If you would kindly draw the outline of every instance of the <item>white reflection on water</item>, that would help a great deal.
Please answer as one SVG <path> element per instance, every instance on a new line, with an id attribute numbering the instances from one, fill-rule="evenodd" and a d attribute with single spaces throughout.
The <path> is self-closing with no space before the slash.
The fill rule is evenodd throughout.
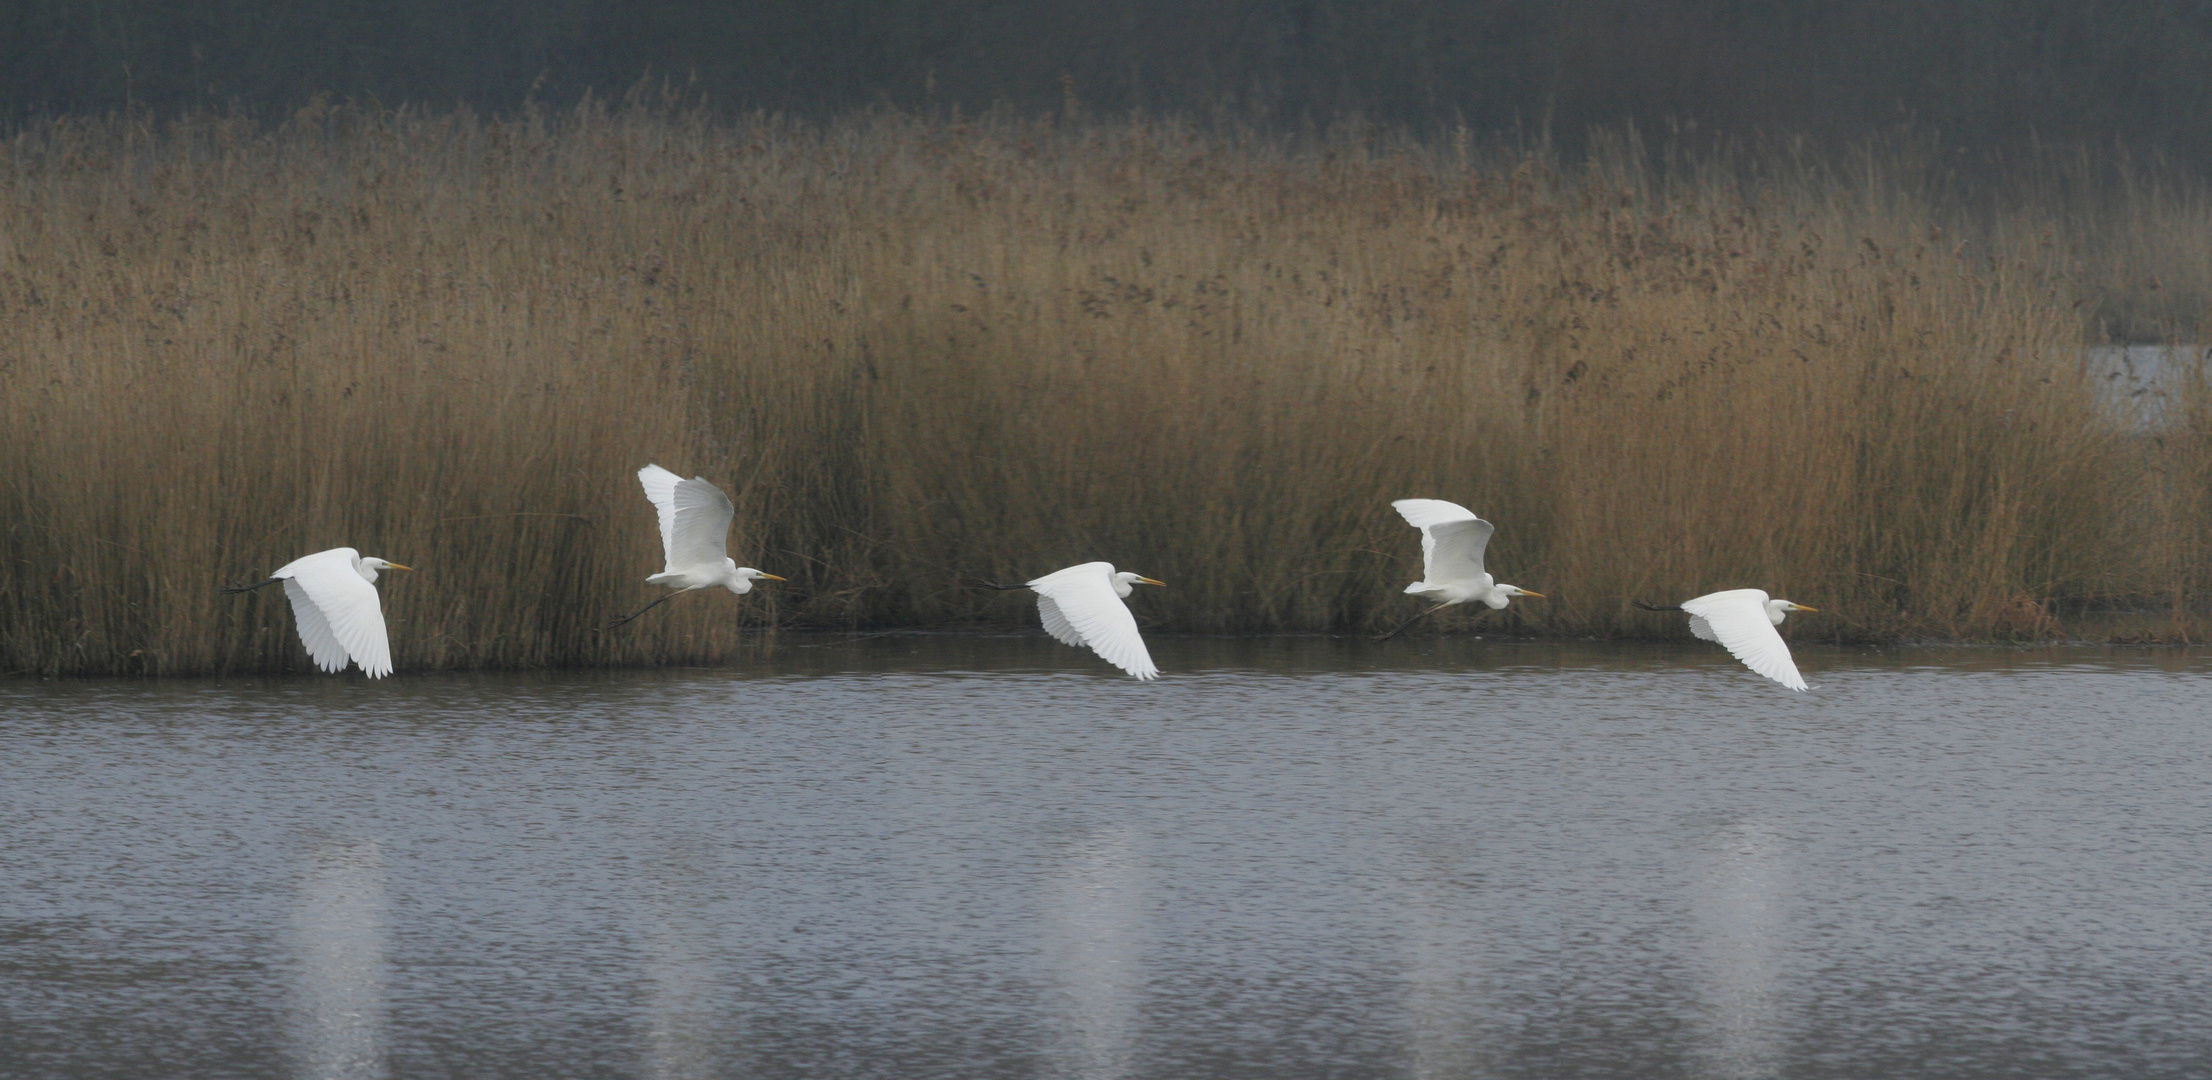
<path id="1" fill-rule="evenodd" d="M 1780 1070 L 1782 1048 L 1779 1028 L 1784 1021 L 1779 974 L 1786 934 L 1788 884 L 1786 842 L 1775 830 L 1756 823 L 1737 823 L 1720 830 L 1695 901 L 1705 1014 L 1710 1027 L 1707 1051 L 1714 1076 L 1735 1080 L 1774 1076 Z"/>
<path id="2" fill-rule="evenodd" d="M 1439 893 L 1413 896 L 1402 909 L 1406 917 L 1406 1013 L 1410 1029 L 1411 1075 L 1417 1080 L 1467 1077 L 1477 1074 L 1477 1026 L 1482 1004 L 1473 939 L 1463 919 L 1455 920 L 1449 896 Z"/>
<path id="3" fill-rule="evenodd" d="M 716 946 L 709 916 L 690 899 L 706 891 L 692 850 L 679 844 L 662 853 L 641 877 L 648 890 L 636 906 L 645 968 L 644 996 L 645 1002 L 644 1075 L 655 1080 L 697 1080 L 727 1071 L 720 1022 L 724 992 L 715 962 Z"/>
<path id="4" fill-rule="evenodd" d="M 298 961 L 294 1037 L 305 1080 L 350 1080 L 386 1077 L 385 871 L 378 846 L 372 841 L 330 841 L 311 853 L 301 879 L 294 916 L 293 941 Z"/>
<path id="5" fill-rule="evenodd" d="M 1053 1045 L 1051 1074 L 1076 1080 L 1103 1080 L 1135 1074 L 1134 1056 L 1142 982 L 1141 968 L 1143 883 L 1136 835 L 1125 827 L 1101 831 L 1072 846 L 1047 887 L 1047 960 L 1054 985 L 1047 1009 Z"/>

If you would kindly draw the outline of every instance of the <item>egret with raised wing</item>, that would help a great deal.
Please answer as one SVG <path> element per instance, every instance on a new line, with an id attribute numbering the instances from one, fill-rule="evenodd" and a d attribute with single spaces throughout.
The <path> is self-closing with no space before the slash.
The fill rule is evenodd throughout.
<path id="1" fill-rule="evenodd" d="M 664 547 L 665 570 L 647 577 L 647 583 L 667 586 L 674 590 L 633 613 L 617 618 L 610 626 L 623 626 L 661 603 L 684 592 L 720 586 L 739 596 L 749 592 L 755 580 L 784 581 L 779 576 L 736 564 L 726 552 L 727 535 L 734 516 L 734 505 L 720 489 L 700 476 L 686 480 L 654 463 L 637 472 L 646 495 L 656 508 Z"/>
<path id="2" fill-rule="evenodd" d="M 1479 601 L 1495 611 L 1506 608 L 1512 596 L 1543 598 L 1543 594 L 1496 582 L 1483 566 L 1486 548 L 1495 526 L 1456 503 L 1431 499 L 1400 499 L 1391 504 L 1407 522 L 1421 531 L 1424 560 L 1423 579 L 1407 586 L 1404 592 L 1438 602 L 1393 629 L 1377 640 L 1387 640 L 1425 616 L 1457 604 Z"/>
<path id="3" fill-rule="evenodd" d="M 1154 680 L 1160 675 L 1142 639 L 1135 619 L 1124 601 L 1138 584 L 1161 586 L 1165 583 L 1131 572 L 1116 572 L 1110 562 L 1092 562 L 1070 567 L 1018 585 L 983 583 L 986 587 L 1004 590 L 1027 588 L 1038 593 L 1038 606 L 1046 632 L 1064 644 L 1089 647 L 1099 656 L 1140 680 Z"/>
<path id="4" fill-rule="evenodd" d="M 1788 611 L 1814 612 L 1818 610 L 1781 599 L 1773 599 L 1762 589 L 1735 589 L 1704 595 L 1675 606 L 1661 606 L 1633 600 L 1634 606 L 1649 611 L 1681 611 L 1688 614 L 1691 632 L 1699 639 L 1718 642 L 1753 671 L 1799 692 L 1809 688 L 1797 669 L 1786 644 L 1776 628 L 1783 622 Z"/>
<path id="5" fill-rule="evenodd" d="M 354 548 L 340 547 L 301 557 L 277 569 L 268 579 L 249 585 L 226 587 L 224 593 L 245 593 L 281 582 L 293 608 L 297 632 L 317 666 L 325 672 L 342 672 L 350 661 L 372 679 L 389 675 L 393 669 L 386 627 L 375 582 L 381 569 L 408 570 L 412 568 L 375 557 L 361 557 Z"/>

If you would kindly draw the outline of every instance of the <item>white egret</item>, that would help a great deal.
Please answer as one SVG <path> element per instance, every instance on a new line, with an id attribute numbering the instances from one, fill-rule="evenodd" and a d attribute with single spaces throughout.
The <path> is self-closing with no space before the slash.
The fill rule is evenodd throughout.
<path id="1" fill-rule="evenodd" d="M 1038 606 L 1046 632 L 1064 644 L 1089 647 L 1097 654 L 1139 680 L 1154 680 L 1160 675 L 1142 639 L 1135 619 L 1124 602 L 1136 584 L 1161 586 L 1165 583 L 1130 572 L 1116 572 L 1110 562 L 1092 562 L 1069 567 L 1019 585 L 984 584 L 990 588 L 1005 590 L 1028 588 L 1038 593 Z"/>
<path id="2" fill-rule="evenodd" d="M 1429 499 L 1400 499 L 1391 504 L 1408 523 L 1421 530 L 1424 560 L 1423 579 L 1407 586 L 1403 592 L 1439 602 L 1422 611 L 1377 640 L 1387 640 L 1425 616 L 1453 605 L 1479 600 L 1495 611 L 1506 608 L 1512 596 L 1527 596 L 1543 598 L 1543 594 L 1496 582 L 1484 568 L 1484 555 L 1495 526 L 1465 508 L 1449 501 Z"/>
<path id="3" fill-rule="evenodd" d="M 408 570 L 412 568 L 375 557 L 361 557 L 354 548 L 340 547 L 305 556 L 280 567 L 268 579 L 249 585 L 223 588 L 225 593 L 244 593 L 282 582 L 293 607 L 297 632 L 320 670 L 342 672 L 351 660 L 370 678 L 380 678 L 393 672 L 388 639 L 375 582 L 381 569 Z"/>
<path id="4" fill-rule="evenodd" d="M 1776 629 L 1790 611 L 1814 612 L 1818 610 L 1781 599 L 1771 599 L 1765 591 L 1757 589 L 1736 589 L 1704 595 L 1675 606 L 1660 606 L 1633 600 L 1634 605 L 1648 611 L 1682 611 L 1688 614 L 1691 632 L 1699 639 L 1718 642 L 1750 669 L 1793 690 L 1805 691 L 1809 688 L 1797 670 L 1786 644 Z"/>
<path id="5" fill-rule="evenodd" d="M 720 489 L 700 476 L 687 481 L 658 465 L 650 464 L 637 473 L 646 495 L 657 509 L 665 557 L 665 571 L 646 577 L 647 583 L 665 585 L 674 590 L 631 614 L 616 619 L 611 626 L 623 625 L 680 593 L 719 585 L 740 596 L 750 591 L 754 580 L 785 581 L 781 577 L 737 564 L 726 554 L 727 534 L 734 516 L 734 505 Z"/>

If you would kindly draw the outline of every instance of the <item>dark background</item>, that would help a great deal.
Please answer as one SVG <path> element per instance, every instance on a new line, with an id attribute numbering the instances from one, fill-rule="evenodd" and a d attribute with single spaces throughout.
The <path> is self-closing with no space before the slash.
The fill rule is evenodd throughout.
<path id="1" fill-rule="evenodd" d="M 141 106 L 162 114 L 196 106 L 275 113 L 320 92 L 371 103 L 510 110 L 530 96 L 555 105 L 667 78 L 715 106 L 823 113 L 863 106 L 1059 109 L 1065 76 L 1087 110 L 1230 114 L 1266 122 L 1300 122 L 1350 113 L 1419 129 L 1462 121 L 1484 132 L 1554 132 L 1568 145 L 1591 126 L 1620 124 L 1843 137 L 1905 123 L 1965 146 L 2077 141 L 2155 151 L 2200 167 L 2212 160 L 2212 2 L 1893 0 L 1583 0 L 1567 4 L 1504 0 L 772 0 L 732 3 L 666 0 L 0 0 L 0 120 Z"/>

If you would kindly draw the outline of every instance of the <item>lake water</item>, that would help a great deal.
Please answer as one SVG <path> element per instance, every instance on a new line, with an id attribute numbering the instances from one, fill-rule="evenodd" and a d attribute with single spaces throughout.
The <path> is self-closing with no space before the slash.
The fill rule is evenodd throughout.
<path id="1" fill-rule="evenodd" d="M 34 1077 L 1555 1077 L 2206 1077 L 2212 1062 L 2212 655 L 2171 650 L 1798 649 L 1814 693 L 1787 693 L 1704 647 L 1527 644 L 1472 639 L 1155 641 L 1162 682 L 1125 680 L 1086 654 L 1033 638 L 782 639 L 741 670 L 0 685 L 0 1075 Z"/>

